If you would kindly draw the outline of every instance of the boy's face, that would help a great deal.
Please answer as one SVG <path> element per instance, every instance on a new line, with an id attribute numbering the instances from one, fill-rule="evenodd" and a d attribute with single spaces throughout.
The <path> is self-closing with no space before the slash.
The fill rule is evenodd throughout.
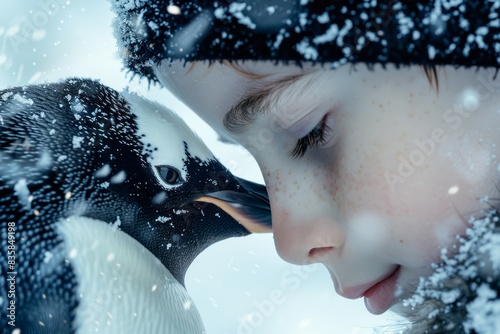
<path id="1" fill-rule="evenodd" d="M 164 65 L 155 70 L 159 80 L 218 131 L 245 146 L 257 160 L 264 176 L 271 201 L 276 248 L 282 258 L 292 263 L 303 264 L 321 262 L 329 269 L 337 293 L 348 298 L 364 296 L 368 309 L 373 313 L 382 313 L 413 291 L 419 277 L 429 273 L 429 264 L 439 260 L 440 249 L 456 241 L 455 235 L 466 228 L 469 216 L 488 205 L 479 199 L 485 196 L 497 198 L 498 169 L 500 122 L 500 82 L 492 79 L 494 72 L 447 68 L 439 71 L 439 90 L 431 86 L 421 68 L 384 69 L 377 67 L 370 71 L 363 65 L 341 67 L 335 70 L 314 66 L 277 65 L 265 62 L 245 63 L 242 68 L 251 75 L 224 64 L 213 64 L 210 68 L 204 63 L 183 66 L 183 62 L 174 62 L 173 66 Z M 228 130 L 223 123 L 229 112 L 232 117 L 229 121 L 232 131 Z M 405 313 L 401 307 L 394 306 L 395 311 Z"/>

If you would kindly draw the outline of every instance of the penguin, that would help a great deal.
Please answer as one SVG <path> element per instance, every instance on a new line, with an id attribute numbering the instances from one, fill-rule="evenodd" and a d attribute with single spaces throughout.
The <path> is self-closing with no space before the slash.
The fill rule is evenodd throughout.
<path id="1" fill-rule="evenodd" d="M 269 200 L 264 186 L 235 177 L 214 156 L 204 143 L 174 112 L 159 104 L 128 91 L 120 92 L 91 79 L 70 78 L 60 82 L 11 88 L 0 91 L 0 263 L 2 277 L 0 284 L 0 325 L 3 333 L 133 333 L 200 334 L 205 332 L 201 317 L 184 286 L 184 274 L 196 256 L 211 244 L 230 237 L 245 236 L 252 232 L 267 232 L 271 227 Z"/>

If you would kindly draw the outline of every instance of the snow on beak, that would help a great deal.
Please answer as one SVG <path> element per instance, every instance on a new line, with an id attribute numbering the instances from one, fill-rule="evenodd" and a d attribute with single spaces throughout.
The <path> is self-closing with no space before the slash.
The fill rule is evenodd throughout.
<path id="1" fill-rule="evenodd" d="M 236 186 L 231 186 L 230 189 L 212 192 L 198 198 L 195 201 L 213 203 L 230 215 L 251 233 L 265 233 L 272 232 L 271 212 L 269 200 L 265 186 L 239 178 L 235 177 Z"/>

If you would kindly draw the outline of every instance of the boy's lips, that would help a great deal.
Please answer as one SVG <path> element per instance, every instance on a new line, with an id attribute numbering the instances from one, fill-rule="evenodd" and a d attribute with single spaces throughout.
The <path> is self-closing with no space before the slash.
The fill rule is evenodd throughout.
<path id="1" fill-rule="evenodd" d="M 399 278 L 400 266 L 395 267 L 395 268 L 382 278 L 376 281 L 366 284 L 350 288 L 343 289 L 342 291 L 338 291 L 339 295 L 351 299 L 356 299 L 361 297 L 365 297 L 365 304 L 368 310 L 373 314 L 381 314 L 388 310 L 394 303 L 398 277 Z"/>
<path id="2" fill-rule="evenodd" d="M 367 290 L 363 294 L 365 301 L 365 306 L 371 313 L 376 315 L 381 314 L 388 310 L 394 303 L 395 299 L 395 294 L 397 286 L 397 281 L 399 277 L 400 270 L 400 266 L 397 266 L 394 271 L 384 278 L 373 285 Z"/>

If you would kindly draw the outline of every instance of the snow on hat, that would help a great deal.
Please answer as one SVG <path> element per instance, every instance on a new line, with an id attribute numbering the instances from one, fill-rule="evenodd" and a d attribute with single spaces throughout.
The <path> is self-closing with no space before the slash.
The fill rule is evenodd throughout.
<path id="1" fill-rule="evenodd" d="M 129 0 L 113 0 L 113 7 L 117 14 L 115 22 L 115 33 L 124 54 L 125 66 L 133 72 L 156 82 L 150 66 L 163 60 L 267 60 L 299 63 L 305 61 L 316 63 L 327 63 L 334 68 L 345 63 L 387 64 L 408 65 L 417 64 L 427 66 L 448 64 L 458 66 L 500 67 L 500 0 L 440 0 L 414 1 L 347 0 L 247 0 L 233 1 Z"/>

